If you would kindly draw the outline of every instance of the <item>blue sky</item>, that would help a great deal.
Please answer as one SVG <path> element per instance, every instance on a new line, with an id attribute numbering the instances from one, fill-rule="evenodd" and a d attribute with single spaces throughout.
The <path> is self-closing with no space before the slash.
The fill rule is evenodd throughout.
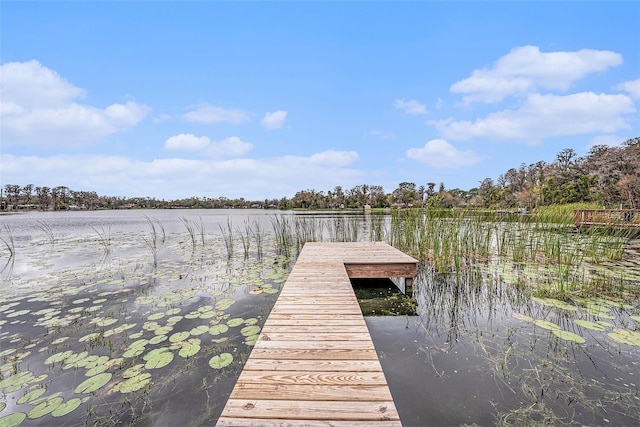
<path id="1" fill-rule="evenodd" d="M 430 182 L 467 190 L 522 163 L 552 162 L 559 151 L 570 147 L 583 156 L 593 144 L 617 145 L 628 138 L 640 136 L 640 2 L 492 2 L 319 2 L 245 2 L 1 1 L 0 5 L 1 157 L 0 184 L 61 186 L 113 196 L 149 196 L 159 198 L 220 197 L 255 199 L 291 197 L 300 189 L 331 190 L 336 186 L 381 185 L 390 193 L 403 180 L 422 185 Z"/>

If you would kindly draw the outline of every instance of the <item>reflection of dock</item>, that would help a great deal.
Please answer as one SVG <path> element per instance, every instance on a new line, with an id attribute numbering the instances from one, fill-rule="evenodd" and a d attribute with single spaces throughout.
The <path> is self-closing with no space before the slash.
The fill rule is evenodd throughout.
<path id="1" fill-rule="evenodd" d="M 218 421 L 218 426 L 284 426 L 299 425 L 400 426 L 400 420 L 372 341 L 350 282 L 350 278 L 404 277 L 414 278 L 417 270 L 417 261 L 384 243 L 306 243 L 265 324 L 254 348 Z"/>
<path id="2" fill-rule="evenodd" d="M 634 209 L 603 209 L 599 210 L 576 210 L 574 216 L 574 225 L 579 228 L 586 227 L 603 227 L 619 228 L 640 231 L 640 210 Z"/>

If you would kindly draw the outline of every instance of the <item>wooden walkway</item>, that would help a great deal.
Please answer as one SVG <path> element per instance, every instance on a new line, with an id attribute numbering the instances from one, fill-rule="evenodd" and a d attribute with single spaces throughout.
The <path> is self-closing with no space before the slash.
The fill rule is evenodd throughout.
<path id="1" fill-rule="evenodd" d="M 353 277 L 365 278 L 382 277 L 416 277 L 417 261 L 386 244 L 377 243 L 306 243 L 280 294 L 263 328 L 256 344 L 217 423 L 218 427 L 239 426 L 401 426 L 400 420 L 374 347 L 349 279 Z"/>
<path id="2" fill-rule="evenodd" d="M 576 210 L 574 214 L 574 225 L 579 228 L 584 227 L 593 227 L 614 228 L 640 231 L 640 210 L 636 209 L 603 209 L 599 210 Z"/>

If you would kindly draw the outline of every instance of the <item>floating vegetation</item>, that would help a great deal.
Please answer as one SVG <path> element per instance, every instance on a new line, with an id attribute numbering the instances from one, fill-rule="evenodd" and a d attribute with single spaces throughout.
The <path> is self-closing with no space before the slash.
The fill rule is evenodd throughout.
<path id="1" fill-rule="evenodd" d="M 222 353 L 222 354 L 214 356 L 209 360 L 209 367 L 216 369 L 221 369 L 228 366 L 232 363 L 233 359 L 233 355 L 229 353 Z"/>
<path id="2" fill-rule="evenodd" d="M 617 342 L 634 346 L 640 347 L 640 332 L 624 329 L 615 329 L 614 331 L 607 334 L 610 338 Z"/>

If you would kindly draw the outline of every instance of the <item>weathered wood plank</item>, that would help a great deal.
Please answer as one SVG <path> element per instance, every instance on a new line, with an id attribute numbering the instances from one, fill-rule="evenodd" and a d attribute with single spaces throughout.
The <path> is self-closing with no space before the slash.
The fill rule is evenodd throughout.
<path id="1" fill-rule="evenodd" d="M 254 348 L 249 359 L 257 358 L 264 359 L 272 359 L 276 360 L 283 359 L 314 360 L 378 360 L 377 354 L 374 348 L 366 349 L 354 349 L 352 348 L 344 349 L 328 348 L 330 349 L 314 348 L 309 349 L 273 348 L 266 349 L 260 348 Z"/>
<path id="2" fill-rule="evenodd" d="M 225 408 L 226 416 L 233 417 L 291 419 L 289 420 L 302 419 L 367 421 L 385 421 L 400 420 L 392 401 L 388 402 L 334 401 L 315 401 L 281 400 L 233 399 L 229 399 Z"/>
<path id="3" fill-rule="evenodd" d="M 371 427 L 371 421 L 355 421 L 333 420 L 305 420 L 301 419 L 293 420 L 278 419 L 238 418 L 225 417 L 220 419 L 216 425 L 220 427 L 310 427 Z M 401 427 L 400 420 L 393 420 L 391 421 L 375 421 L 375 427 Z"/>
<path id="4" fill-rule="evenodd" d="M 348 372 L 352 371 L 363 372 L 381 372 L 381 367 L 377 360 L 319 360 L 275 359 L 258 359 L 250 358 L 245 365 L 244 370 L 261 371 L 299 371 L 322 372 Z"/>
<path id="5" fill-rule="evenodd" d="M 284 385 L 280 384 L 262 384 L 240 383 L 234 389 L 230 398 L 239 399 L 272 399 L 277 396 L 285 400 L 321 400 L 334 401 L 337 399 L 350 399 L 350 401 L 391 401 L 392 397 L 386 385 L 328 385 L 324 384 L 320 385 L 314 384 L 309 385 L 289 384 Z"/>

